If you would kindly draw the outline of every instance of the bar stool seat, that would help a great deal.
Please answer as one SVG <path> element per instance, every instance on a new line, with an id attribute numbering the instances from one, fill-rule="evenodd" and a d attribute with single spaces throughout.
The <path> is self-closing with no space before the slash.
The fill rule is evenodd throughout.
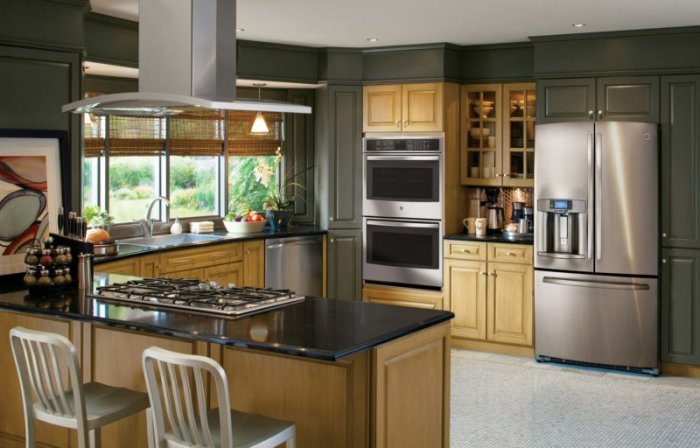
<path id="1" fill-rule="evenodd" d="M 100 446 L 100 427 L 141 411 L 148 407 L 148 398 L 147 394 L 123 388 L 110 386 L 95 382 L 83 384 L 79 374 L 80 368 L 77 353 L 72 343 L 61 335 L 16 327 L 9 331 L 13 354 L 21 385 L 25 418 L 26 446 L 30 448 L 35 446 L 34 418 L 55 425 L 77 430 L 79 448 L 96 447 Z M 64 379 L 62 373 L 68 370 L 68 381 Z M 32 403 L 32 396 L 36 397 L 36 402 Z"/>
<path id="2" fill-rule="evenodd" d="M 198 447 L 247 448 L 273 448 L 284 442 L 287 448 L 295 448 L 295 423 L 253 414 L 231 410 L 225 371 L 218 363 L 207 357 L 177 353 L 152 346 L 143 352 L 143 364 L 151 405 L 147 412 L 149 423 L 149 446 L 175 448 Z M 204 385 L 207 374 L 215 390 L 218 408 L 208 410 L 207 399 Z"/>

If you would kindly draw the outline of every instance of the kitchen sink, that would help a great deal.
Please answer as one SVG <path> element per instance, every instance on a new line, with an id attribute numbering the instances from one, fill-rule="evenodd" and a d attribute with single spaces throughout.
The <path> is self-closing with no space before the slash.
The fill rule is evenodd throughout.
<path id="1" fill-rule="evenodd" d="M 226 238 L 222 236 L 200 234 L 182 233 L 184 234 L 170 235 L 172 234 L 162 235 L 157 235 L 150 238 L 140 237 L 142 238 L 131 238 L 117 241 L 119 243 L 158 248 L 185 245 L 207 242 L 212 241 L 218 241 Z"/>

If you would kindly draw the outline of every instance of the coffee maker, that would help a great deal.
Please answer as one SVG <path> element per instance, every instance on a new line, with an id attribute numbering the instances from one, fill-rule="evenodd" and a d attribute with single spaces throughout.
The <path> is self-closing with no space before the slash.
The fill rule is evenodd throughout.
<path id="1" fill-rule="evenodd" d="M 498 197 L 500 193 L 500 189 L 496 188 L 485 188 L 485 192 L 487 200 L 487 231 L 490 233 L 498 233 L 502 230 L 504 222 L 504 215 L 503 208 L 498 205 Z"/>

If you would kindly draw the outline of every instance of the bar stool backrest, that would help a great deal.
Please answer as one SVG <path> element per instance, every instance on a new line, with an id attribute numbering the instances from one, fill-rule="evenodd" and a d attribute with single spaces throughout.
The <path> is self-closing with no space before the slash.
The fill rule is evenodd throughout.
<path id="1" fill-rule="evenodd" d="M 16 327 L 10 330 L 10 337 L 14 360 L 18 372 L 25 411 L 25 420 L 33 414 L 33 395 L 37 400 L 35 406 L 45 413 L 61 419 L 70 418 L 76 419 L 78 429 L 85 428 L 86 424 L 85 402 L 83 398 L 83 385 L 79 373 L 80 369 L 78 356 L 72 343 L 66 338 L 57 334 L 41 332 L 20 327 Z M 61 370 L 67 368 L 68 372 L 68 383 L 63 377 Z"/>
<path id="2" fill-rule="evenodd" d="M 229 447 L 232 443 L 232 429 L 230 415 L 230 406 L 226 373 L 220 365 L 207 357 L 177 353 L 156 347 L 150 347 L 143 352 L 143 364 L 154 423 L 156 446 L 161 446 L 166 439 L 166 422 L 169 427 L 168 436 L 177 444 L 188 446 L 215 447 Z M 215 385 L 218 409 L 220 434 L 219 440 L 215 440 L 208 421 L 205 382 L 206 373 Z"/>

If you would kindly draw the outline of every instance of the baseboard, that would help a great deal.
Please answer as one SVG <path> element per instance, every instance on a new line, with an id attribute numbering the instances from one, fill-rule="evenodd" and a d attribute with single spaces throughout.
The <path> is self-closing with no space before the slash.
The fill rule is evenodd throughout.
<path id="1" fill-rule="evenodd" d="M 451 344 L 452 348 L 456 348 L 479 351 L 510 355 L 515 356 L 534 357 L 534 348 L 482 341 L 477 341 L 457 338 L 453 336 L 451 339 Z"/>
<path id="2" fill-rule="evenodd" d="M 683 364 L 671 363 L 664 362 L 661 367 L 661 371 L 662 375 L 667 375 L 682 376 L 696 378 L 700 378 L 700 366 Z"/>
<path id="3" fill-rule="evenodd" d="M 24 437 L 19 437 L 15 435 L 9 434 L 4 432 L 0 432 L 0 447 L 7 448 L 25 448 L 26 446 Z M 39 442 L 35 443 L 37 448 L 58 448 L 54 445 L 48 445 L 44 443 Z"/>

